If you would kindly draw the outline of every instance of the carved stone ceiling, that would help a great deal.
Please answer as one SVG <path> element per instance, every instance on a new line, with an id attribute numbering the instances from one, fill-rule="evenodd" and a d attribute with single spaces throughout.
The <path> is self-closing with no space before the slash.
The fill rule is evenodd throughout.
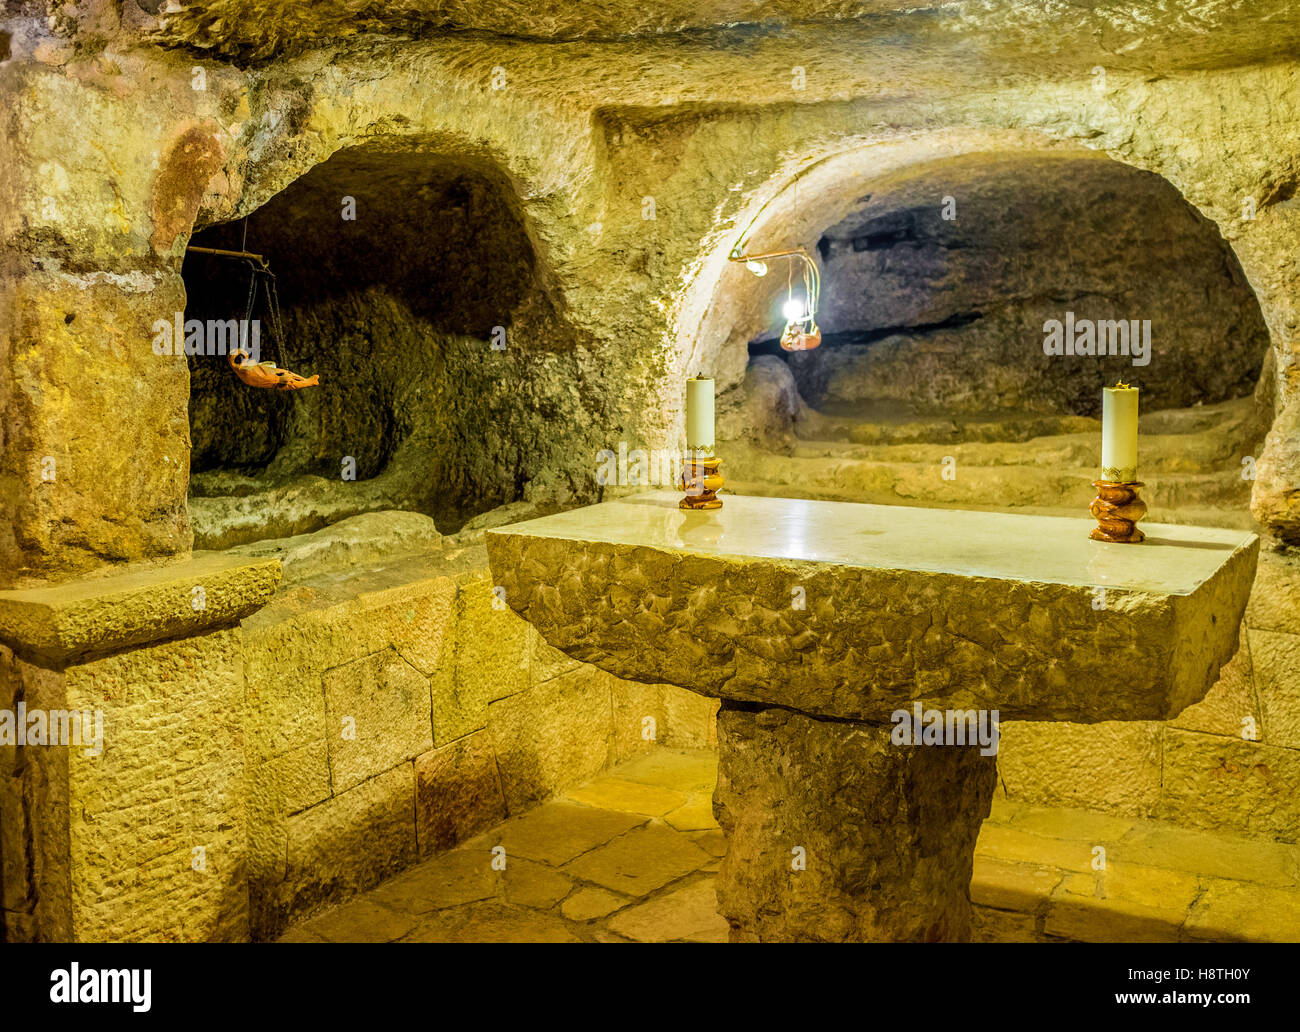
<path id="1" fill-rule="evenodd" d="M 890 39 L 919 49 L 932 42 L 944 52 L 957 40 L 969 44 L 980 60 L 1021 65 L 1026 72 L 1105 61 L 1107 65 L 1157 72 L 1190 67 L 1219 67 L 1284 58 L 1300 52 L 1300 7 L 1291 0 L 960 0 L 947 3 L 911 4 L 897 0 L 553 0 L 314 0 L 310 3 L 275 0 L 199 0 L 181 5 L 172 0 L 124 0 L 123 24 L 161 45 L 200 50 L 241 61 L 260 61 L 369 34 L 421 37 L 466 33 L 542 41 L 641 41 L 662 47 L 685 35 L 726 48 L 761 35 L 788 34 L 815 40 L 817 33 L 861 35 L 865 42 Z"/>

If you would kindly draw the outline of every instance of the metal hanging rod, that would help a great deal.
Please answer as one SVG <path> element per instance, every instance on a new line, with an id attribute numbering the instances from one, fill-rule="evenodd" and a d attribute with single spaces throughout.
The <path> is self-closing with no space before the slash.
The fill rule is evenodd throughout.
<path id="1" fill-rule="evenodd" d="M 738 248 L 733 250 L 728 256 L 728 260 L 735 262 L 755 261 L 785 257 L 800 256 L 804 258 L 811 258 L 805 248 L 801 247 L 793 249 L 751 254 L 742 253 Z"/>
<path id="2" fill-rule="evenodd" d="M 229 258 L 255 261 L 264 268 L 267 268 L 267 262 L 263 255 L 245 251 L 238 251 L 189 245 L 186 253 L 197 253 Z"/>

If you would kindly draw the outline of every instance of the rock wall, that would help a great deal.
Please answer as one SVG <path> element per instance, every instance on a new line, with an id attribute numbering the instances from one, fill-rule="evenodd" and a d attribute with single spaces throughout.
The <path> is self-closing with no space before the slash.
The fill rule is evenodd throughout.
<path id="1" fill-rule="evenodd" d="M 1141 387 L 1144 411 L 1217 402 L 1253 392 L 1269 342 L 1263 316 L 1236 259 L 1213 225 L 1189 206 L 1166 180 L 1115 162 L 1036 155 L 971 155 L 879 177 L 847 217 L 824 232 L 816 249 L 823 266 L 822 348 L 789 356 L 802 395 L 812 406 L 866 409 L 882 400 L 934 413 L 1046 412 L 1099 415 L 1102 387 L 1121 379 Z M 1123 355 L 1044 354 L 1045 324 L 1123 321 Z M 1145 323 L 1149 353 L 1129 355 L 1130 322 Z"/>
<path id="2" fill-rule="evenodd" d="M 1300 98 L 1293 66 L 1246 50 L 1221 66 L 1191 59 L 1200 44 L 1141 58 L 1085 53 L 1031 67 L 990 38 L 983 63 L 955 59 L 970 43 L 945 31 L 919 42 L 928 60 L 905 60 L 858 24 L 819 35 L 816 26 L 731 42 L 630 40 L 597 46 L 475 39 L 395 41 L 368 35 L 245 67 L 143 43 L 139 24 L 93 4 L 48 23 L 21 12 L 8 22 L 10 57 L 0 65 L 0 89 L 14 99 L 3 160 L 9 197 L 2 226 L 9 264 L 3 481 L 5 575 L 10 583 L 73 575 L 107 564 L 185 553 L 192 540 L 185 504 L 189 455 L 186 363 L 153 355 L 151 326 L 180 306 L 180 262 L 192 230 L 247 215 L 336 153 L 366 143 L 479 163 L 511 186 L 550 300 L 587 348 L 574 354 L 582 409 L 593 414 L 604 443 L 669 447 L 680 432 L 680 376 L 686 368 L 712 370 L 726 387 L 742 380 L 747 342 L 770 321 L 725 255 L 752 219 L 756 240 L 815 241 L 862 196 L 865 179 L 917 161 L 981 150 L 1085 147 L 1166 177 L 1231 243 L 1262 306 L 1277 358 L 1278 404 L 1293 397 L 1294 251 L 1300 225 L 1289 202 L 1299 166 L 1290 130 Z M 517 494 L 582 480 L 592 458 L 566 446 L 525 469 Z M 1298 534 L 1285 475 L 1261 482 L 1257 507 L 1277 534 Z M 1288 470 L 1289 436 L 1268 447 L 1273 469 Z M 801 79 L 769 70 L 804 67 L 812 40 L 818 67 Z M 576 409 L 566 403 L 548 426 L 565 425 Z M 1007 28 L 1018 39 L 1041 25 Z"/>

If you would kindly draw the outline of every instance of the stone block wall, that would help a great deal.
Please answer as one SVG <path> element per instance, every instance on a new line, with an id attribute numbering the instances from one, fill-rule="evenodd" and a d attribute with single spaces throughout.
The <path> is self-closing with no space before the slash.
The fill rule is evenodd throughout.
<path id="1" fill-rule="evenodd" d="M 1129 817 L 1156 818 L 1227 834 L 1292 842 L 1300 841 L 1300 619 L 1300 562 L 1275 551 L 1260 554 L 1256 579 L 1241 631 L 1239 651 L 1205 699 L 1169 722 L 1109 722 L 1090 725 L 1010 722 L 1003 725 L 998 765 L 1002 791 L 1010 800 L 1101 811 Z"/>
<path id="2" fill-rule="evenodd" d="M 712 745 L 714 702 L 673 687 L 632 684 L 558 654 L 495 596 L 481 545 L 458 553 L 348 570 L 284 586 L 268 605 L 242 620 L 228 607 L 211 628 L 188 625 L 180 636 L 115 650 L 101 643 L 94 657 L 30 660 L 0 644 L 0 708 L 79 709 L 104 712 L 104 748 L 98 756 L 74 746 L 0 746 L 0 865 L 3 869 L 3 937 L 11 941 L 214 941 L 273 938 L 291 922 L 363 889 L 657 743 L 675 746 Z M 152 600 L 184 587 L 207 560 L 199 557 L 147 593 Z M 92 590 L 113 594 L 112 578 Z M 248 564 L 259 578 L 266 562 Z"/>
<path id="3" fill-rule="evenodd" d="M 5 708 L 15 709 L 21 699 L 29 710 L 103 712 L 103 751 L 88 745 L 0 747 L 5 754 L 0 806 L 4 876 L 4 936 L 11 941 L 223 941 L 247 939 L 249 929 L 246 860 L 243 657 L 238 628 L 229 628 L 122 652 L 54 670 L 27 663 L 6 650 Z"/>
<path id="4" fill-rule="evenodd" d="M 3 938 L 10 940 L 107 941 L 244 939 L 248 934 L 244 657 L 238 622 L 270 600 L 281 575 L 277 561 L 207 554 L 164 567 L 141 565 L 121 575 L 0 595 L 0 709 L 42 714 L 29 743 L 0 744 L 0 866 L 3 870 Z M 102 735 L 82 732 L 60 745 L 46 744 L 58 715 L 102 716 Z"/>
<path id="5" fill-rule="evenodd" d="M 253 939 L 272 938 L 291 922 L 367 888 L 430 854 L 443 850 L 656 743 L 687 746 L 711 744 L 715 703 L 672 686 L 633 685 L 550 649 L 526 622 L 497 602 L 481 548 L 454 560 L 408 561 L 357 576 L 335 590 L 297 587 L 245 622 L 242 631 L 248 672 L 250 889 Z M 653 740 L 644 736 L 646 718 L 653 719 Z"/>

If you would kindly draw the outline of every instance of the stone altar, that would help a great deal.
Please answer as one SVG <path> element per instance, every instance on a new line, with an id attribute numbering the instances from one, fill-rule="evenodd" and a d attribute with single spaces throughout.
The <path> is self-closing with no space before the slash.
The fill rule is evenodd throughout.
<path id="1" fill-rule="evenodd" d="M 1165 720 L 1202 698 L 1236 649 L 1238 629 L 1253 578 L 1259 539 L 1242 531 L 1153 524 L 1141 547 L 1089 541 L 1092 520 L 728 495 L 721 511 L 680 511 L 675 492 L 651 492 L 509 526 L 488 534 L 489 561 L 507 603 L 564 653 L 633 681 L 673 683 L 723 700 L 718 722 L 720 769 L 714 809 L 729 841 L 719 880 L 719 903 L 736 940 L 960 940 L 969 936 L 969 884 L 974 844 L 996 782 L 996 758 L 978 744 L 896 745 L 890 738 L 904 710 L 992 713 L 1002 720 Z"/>

